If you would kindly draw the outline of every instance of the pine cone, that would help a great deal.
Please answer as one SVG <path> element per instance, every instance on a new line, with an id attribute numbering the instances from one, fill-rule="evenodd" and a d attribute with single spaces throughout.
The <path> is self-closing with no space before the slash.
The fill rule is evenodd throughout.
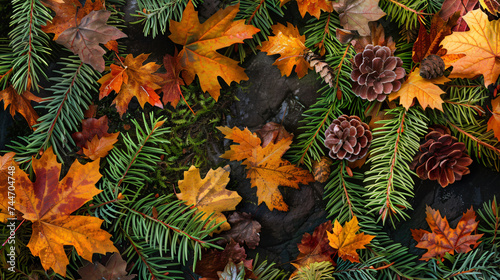
<path id="1" fill-rule="evenodd" d="M 362 98 L 371 101 L 376 100 L 381 101 L 385 100 L 387 95 L 400 89 L 404 78 L 406 74 L 405 70 L 401 67 L 403 63 L 399 57 L 392 56 L 390 48 L 383 46 L 379 46 L 367 45 L 363 52 L 356 54 L 352 62 L 353 66 L 353 70 L 350 76 L 353 82 L 353 92 Z"/>
<path id="2" fill-rule="evenodd" d="M 443 60 L 438 55 L 432 54 L 423 59 L 421 62 L 420 71 L 420 76 L 424 78 L 425 79 L 432 79 L 437 78 L 443 76 L 445 68 L 445 64 Z"/>
<path id="3" fill-rule="evenodd" d="M 314 53 L 311 51 L 307 51 L 304 55 L 304 59 L 309 63 L 311 67 L 314 67 L 315 71 L 320 74 L 321 78 L 331 87 L 333 87 L 333 71 L 331 67 L 318 55 Z"/>
<path id="4" fill-rule="evenodd" d="M 330 150 L 329 155 L 334 159 L 345 159 L 352 162 L 365 156 L 371 143 L 372 138 L 372 134 L 367 124 L 362 122 L 359 117 L 343 115 L 337 119 L 332 121 L 332 123 L 325 132 L 325 144 Z"/>
<path id="5" fill-rule="evenodd" d="M 472 163 L 472 159 L 467 155 L 465 144 L 459 141 L 454 137 L 450 135 L 450 130 L 443 126 L 436 126 L 429 129 L 432 129 L 425 137 L 426 142 L 420 146 L 419 151 L 410 166 L 412 170 L 416 168 L 417 175 L 422 179 L 437 180 L 443 188 L 456 181 L 461 180 L 462 176 L 471 173 L 467 166 Z"/>

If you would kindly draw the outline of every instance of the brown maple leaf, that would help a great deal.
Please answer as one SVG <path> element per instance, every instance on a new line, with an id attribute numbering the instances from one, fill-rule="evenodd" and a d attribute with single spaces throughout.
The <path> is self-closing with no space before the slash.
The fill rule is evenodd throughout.
<path id="1" fill-rule="evenodd" d="M 230 241 L 231 239 L 237 242 L 242 245 L 245 243 L 251 249 L 255 249 L 259 245 L 260 239 L 261 224 L 257 221 L 253 219 L 251 214 L 245 213 L 235 212 L 229 216 L 227 220 L 231 226 L 231 230 L 223 232 L 220 236 L 226 240 L 222 240 L 223 244 Z"/>
<path id="2" fill-rule="evenodd" d="M 326 232 L 330 232 L 333 230 L 332 225 L 330 220 L 315 228 L 313 234 L 305 233 L 302 238 L 301 243 L 298 244 L 299 254 L 295 263 L 299 266 L 303 266 L 307 265 L 311 263 L 318 262 L 328 261 L 335 265 L 335 263 L 332 258 L 336 254 L 337 250 L 336 250 L 329 245 L 329 240 Z"/>
<path id="3" fill-rule="evenodd" d="M 40 103 L 43 99 L 34 95 L 29 91 L 25 91 L 20 96 L 16 91 L 11 84 L 5 89 L 0 92 L 0 101 L 3 100 L 4 102 L 4 109 L 5 111 L 10 104 L 9 112 L 13 118 L 17 112 L 21 114 L 27 121 L 29 126 L 33 129 L 33 125 L 37 124 L 38 115 L 31 105 L 31 100 Z"/>
<path id="4" fill-rule="evenodd" d="M 182 70 L 180 63 L 180 58 L 177 54 L 173 56 L 166 54 L 163 59 L 164 68 L 166 69 L 166 74 L 157 74 L 163 78 L 164 85 L 162 86 L 161 90 L 163 93 L 162 101 L 165 106 L 169 102 L 175 109 L 182 95 L 180 86 L 185 84 L 181 77 L 180 79 L 180 74 Z"/>
<path id="5" fill-rule="evenodd" d="M 220 156 L 226 159 L 239 161 L 244 160 L 242 164 L 248 169 L 246 178 L 250 178 L 252 187 L 257 187 L 258 204 L 265 202 L 267 206 L 270 210 L 276 209 L 282 211 L 288 211 L 288 207 L 284 201 L 281 193 L 278 188 L 279 185 L 286 186 L 298 189 L 300 184 L 307 184 L 314 181 L 312 175 L 307 171 L 295 166 L 289 162 L 281 158 L 284 153 L 288 150 L 292 141 L 292 137 L 285 138 L 275 144 L 270 142 L 265 148 L 262 148 L 260 140 L 256 134 L 250 132 L 246 127 L 243 131 L 236 127 L 231 128 L 225 127 L 217 127 L 225 136 L 225 138 L 232 140 L 240 145 L 231 145 L 231 149 Z"/>
<path id="6" fill-rule="evenodd" d="M 82 120 L 82 131 L 73 133 L 72 137 L 75 142 L 76 146 L 80 148 L 88 148 L 88 142 L 92 141 L 92 139 L 96 136 L 100 138 L 112 135 L 107 132 L 109 128 L 108 125 L 108 120 L 107 116 L 103 116 L 98 119 L 94 118 L 89 118 Z"/>
<path id="7" fill-rule="evenodd" d="M 233 81 L 238 82 L 242 80 L 248 80 L 248 76 L 244 73 L 244 69 L 238 65 L 238 62 L 218 53 L 217 50 L 231 45 L 235 43 L 243 43 L 243 39 L 248 39 L 261 30 L 250 25 L 246 25 L 244 19 L 233 21 L 239 10 L 239 4 L 218 11 L 201 25 L 198 19 L 198 12 L 195 11 L 192 2 L 189 1 L 184 11 L 180 22 L 170 20 L 170 30 L 172 34 L 169 37 L 174 43 L 183 45 L 183 49 L 179 53 L 181 67 L 186 70 L 181 73 L 187 85 L 192 83 L 196 75 L 198 75 L 201 87 L 204 92 L 207 92 L 217 101 L 220 94 L 220 86 L 216 77 L 220 77 L 229 84 Z"/>
<path id="8" fill-rule="evenodd" d="M 184 200 L 187 205 L 194 205 L 200 211 L 204 212 L 203 218 L 208 218 L 210 214 L 214 213 L 210 219 L 216 223 L 224 222 L 217 232 L 228 230 L 231 228 L 222 211 L 228 211 L 235 210 L 236 205 L 243 199 L 234 191 L 227 190 L 225 187 L 229 181 L 230 168 L 228 164 L 226 167 L 214 170 L 210 169 L 204 179 L 201 179 L 199 169 L 192 165 L 188 171 L 184 171 L 184 180 L 179 180 L 178 185 L 181 192 L 176 194 L 179 200 Z"/>
<path id="9" fill-rule="evenodd" d="M 366 36 L 370 35 L 370 28 L 368 24 L 371 21 L 376 21 L 387 14 L 381 10 L 379 6 L 379 0 L 340 0 L 337 2 L 332 2 L 333 7 L 338 14 L 340 19 L 340 23 L 345 29 L 352 30 L 357 30 L 361 36 Z"/>
<path id="10" fill-rule="evenodd" d="M 83 147 L 83 154 L 92 160 L 95 160 L 107 156 L 110 150 L 113 149 L 114 145 L 118 140 L 119 132 L 113 133 L 108 136 L 105 136 L 100 138 L 96 134 L 93 139 L 87 143 L 87 147 Z"/>
<path id="11" fill-rule="evenodd" d="M 131 280 L 135 278 L 136 274 L 126 275 L 128 274 L 126 270 L 127 264 L 119 253 L 114 253 L 107 262 L 105 266 L 100 263 L 90 263 L 85 266 L 78 269 L 78 274 L 83 278 L 80 280 L 94 280 L 98 279 L 115 280 Z"/>
<path id="12" fill-rule="evenodd" d="M 333 248 L 338 250 L 338 256 L 344 260 L 349 260 L 352 262 L 359 262 L 359 256 L 356 251 L 358 249 L 364 249 L 366 245 L 370 243 L 370 242 L 375 236 L 370 235 L 363 233 L 355 234 L 360 228 L 358 224 L 357 216 L 354 216 L 351 221 L 345 223 L 344 227 L 341 226 L 339 222 L 336 219 L 333 230 L 333 234 L 327 231 L 328 238 L 330 242 L 329 244 Z"/>
<path id="13" fill-rule="evenodd" d="M 446 217 L 442 218 L 440 214 L 439 210 L 435 210 L 427 206 L 426 211 L 427 215 L 426 220 L 433 232 L 429 232 L 421 229 L 419 230 L 412 230 L 412 235 L 418 243 L 415 247 L 429 250 L 422 256 L 421 260 L 429 260 L 436 257 L 441 259 L 447 252 L 453 256 L 454 252 L 461 253 L 466 253 L 472 250 L 471 245 L 475 249 L 479 244 L 478 240 L 484 235 L 482 234 L 472 234 L 476 229 L 478 224 L 475 220 L 476 216 L 472 206 L 462 217 L 454 230 L 450 227 Z"/>
<path id="14" fill-rule="evenodd" d="M 45 270 L 51 268 L 57 273 L 66 276 L 66 267 L 69 263 L 64 247 L 66 245 L 74 246 L 79 255 L 85 259 L 91 261 L 93 253 L 119 252 L 110 240 L 111 235 L 100 228 L 103 221 L 97 217 L 81 216 L 72 216 L 71 214 L 93 198 L 97 194 L 103 191 L 94 186 L 101 177 L 99 170 L 99 159 L 82 166 L 77 160 L 73 163 L 65 177 L 60 181 L 61 164 L 57 162 L 57 158 L 51 147 L 45 151 L 40 159 L 32 158 L 32 165 L 36 178 L 36 182 L 31 182 L 27 174 L 20 169 L 16 170 L 15 176 L 17 201 L 16 206 L 18 210 L 24 214 L 23 218 L 32 222 L 32 235 L 27 247 L 29 247 L 33 256 L 39 256 L 42 265 Z"/>
<path id="15" fill-rule="evenodd" d="M 217 272 L 222 271 L 226 265 L 230 260 L 237 263 L 241 262 L 245 260 L 247 256 L 244 248 L 232 239 L 226 246 L 223 251 L 217 250 L 206 250 L 202 252 L 201 260 L 197 262 L 195 272 L 200 275 L 204 277 L 203 279 L 218 280 L 219 278 Z"/>
<path id="16" fill-rule="evenodd" d="M 319 20 L 321 12 L 322 11 L 329 12 L 333 12 L 332 1 L 326 0 L 297 0 L 297 4 L 301 15 L 303 17 L 305 16 L 306 12 L 315 17 Z M 281 4 L 282 6 L 283 4 L 283 0 Z"/>
<path id="17" fill-rule="evenodd" d="M 271 27 L 275 36 L 268 36 L 268 41 L 263 42 L 261 47 L 258 48 L 263 52 L 267 52 L 267 55 L 271 55 L 280 54 L 280 58 L 272 64 L 277 66 L 280 71 L 282 76 L 290 76 L 291 72 L 294 67 L 298 77 L 301 78 L 307 74 L 310 65 L 304 58 L 303 54 L 307 48 L 305 45 L 305 36 L 300 34 L 297 28 L 288 22 L 286 27 L 279 23 Z"/>
<path id="18" fill-rule="evenodd" d="M 159 84 L 163 79 L 159 76 L 154 74 L 161 66 L 153 62 L 142 65 L 150 54 L 141 54 L 134 58 L 132 54 L 128 54 L 122 63 L 123 67 L 112 64 L 111 67 L 112 71 L 98 80 L 101 85 L 99 98 L 101 99 L 109 94 L 114 89 L 117 95 L 112 104 L 116 105 L 117 110 L 121 117 L 125 113 L 132 98 L 135 96 L 142 108 L 147 103 L 162 108 L 163 106 L 158 95 L 155 91 L 161 88 Z"/>
<path id="19" fill-rule="evenodd" d="M 280 124 L 274 122 L 271 122 L 267 123 L 261 128 L 254 132 L 258 135 L 262 142 L 261 145 L 264 149 L 269 143 L 273 143 L 275 144 L 284 138 L 288 138 L 292 135 L 291 134 L 287 132 L 285 128 Z"/>
<path id="20" fill-rule="evenodd" d="M 492 115 L 489 120 L 487 124 L 487 131 L 492 130 L 493 130 L 495 136 L 500 142 L 500 96 L 491 101 L 492 109 Z"/>
<path id="21" fill-rule="evenodd" d="M 481 6 L 491 14 L 494 16 L 498 15 L 499 12 L 500 14 L 500 2 L 497 0 L 479 0 Z"/>
<path id="22" fill-rule="evenodd" d="M 112 40 L 127 37 L 127 35 L 115 27 L 106 25 L 107 20 L 111 14 L 111 12 L 103 10 L 98 11 L 92 11 L 82 19 L 78 25 L 67 29 L 60 34 L 56 42 L 63 45 L 79 56 L 82 62 L 89 64 L 96 70 L 100 72 L 104 71 L 105 63 L 102 56 L 107 52 L 98 44 L 105 44 Z"/>

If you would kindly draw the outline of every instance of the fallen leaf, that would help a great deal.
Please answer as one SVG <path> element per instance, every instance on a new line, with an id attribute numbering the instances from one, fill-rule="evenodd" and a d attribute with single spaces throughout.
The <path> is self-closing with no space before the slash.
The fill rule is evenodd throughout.
<path id="1" fill-rule="evenodd" d="M 207 278 L 208 279 L 219 279 L 217 272 L 223 270 L 227 263 L 231 260 L 236 263 L 241 262 L 245 260 L 247 256 L 243 247 L 233 240 L 231 240 L 225 247 L 224 251 L 214 250 L 207 251 L 203 251 L 201 260 L 197 262 L 195 273 Z"/>
<path id="2" fill-rule="evenodd" d="M 9 195 L 9 186 L 14 186 L 10 188 L 15 190 L 15 184 L 15 180 L 13 180 L 15 172 L 18 168 L 17 164 L 14 160 L 15 152 L 10 152 L 0 157 L 0 182 L 3 182 L 0 185 L 0 223 L 6 223 L 8 218 L 12 218 L 12 216 L 9 212 L 9 205 L 11 209 L 15 207 L 15 195 L 13 196 L 12 193 Z M 9 170 L 12 165 L 16 168 L 13 170 Z M 12 201 L 9 197 L 13 197 Z M 8 178 L 11 177 L 11 179 Z"/>
<path id="3" fill-rule="evenodd" d="M 339 2 L 332 2 L 333 7 L 338 14 L 339 14 L 340 22 L 344 29 L 353 30 L 357 30 L 361 36 L 366 36 L 370 35 L 370 28 L 368 24 L 371 21 L 376 21 L 387 14 L 379 8 L 379 0 L 339 0 Z"/>
<path id="4" fill-rule="evenodd" d="M 305 42 L 305 36 L 300 34 L 297 28 L 288 22 L 286 27 L 279 23 L 271 27 L 275 36 L 268 36 L 268 41 L 263 42 L 261 47 L 259 49 L 263 52 L 267 52 L 267 55 L 271 55 L 280 54 L 280 58 L 272 64 L 277 66 L 280 71 L 282 76 L 290 76 L 291 72 L 294 67 L 298 77 L 301 78 L 307 74 L 310 65 L 304 58 L 303 54 L 306 49 Z"/>
<path id="5" fill-rule="evenodd" d="M 500 97 L 497 97 L 491 101 L 492 109 L 492 115 L 489 120 L 487 124 L 487 131 L 492 130 L 494 131 L 494 134 L 496 138 L 500 141 Z"/>
<path id="6" fill-rule="evenodd" d="M 447 49 L 447 54 L 465 54 L 466 56 L 458 60 L 452 64 L 453 68 L 449 78 L 472 78 L 482 74 L 484 77 L 484 82 L 485 86 L 495 83 L 500 73 L 500 45 L 500 32 L 496 32 L 500 29 L 500 20 L 488 21 L 488 16 L 480 10 L 475 10 L 466 14 L 463 18 L 467 23 L 471 31 L 461 32 L 456 32 L 444 38 L 442 42 L 443 48 Z"/>
<path id="7" fill-rule="evenodd" d="M 294 262 L 295 263 L 300 266 L 304 266 L 315 262 L 319 262 L 328 261 L 335 265 L 335 263 L 331 257 L 336 254 L 337 250 L 336 250 L 329 245 L 329 240 L 326 233 L 332 231 L 332 226 L 331 221 L 326 221 L 328 222 L 323 223 L 316 227 L 312 235 L 308 233 L 305 233 L 302 238 L 301 243 L 298 244 L 299 254 Z"/>
<path id="8" fill-rule="evenodd" d="M 258 135 L 262 142 L 261 143 L 262 148 L 266 147 L 269 143 L 273 143 L 275 144 L 284 138 L 287 138 L 291 136 L 291 134 L 287 132 L 283 126 L 274 122 L 271 122 L 267 123 L 261 128 L 254 132 Z"/>
<path id="9" fill-rule="evenodd" d="M 79 25 L 67 29 L 60 34 L 56 42 L 70 49 L 73 53 L 78 55 L 82 62 L 90 65 L 96 70 L 100 72 L 104 71 L 105 65 L 104 60 L 102 56 L 107 52 L 98 44 L 105 44 L 112 40 L 127 37 L 127 35 L 115 27 L 106 25 L 107 20 L 111 14 L 111 12 L 103 10 L 92 11 L 82 19 Z"/>
<path id="10" fill-rule="evenodd" d="M 333 162 L 332 158 L 326 156 L 322 156 L 320 160 L 321 161 L 314 161 L 312 165 L 312 170 L 314 177 L 315 181 L 318 182 L 323 183 L 327 181 L 331 173 L 331 166 Z"/>
<path id="11" fill-rule="evenodd" d="M 194 205 L 200 211 L 204 211 L 203 219 L 214 213 L 210 218 L 217 223 L 224 222 L 220 227 L 218 232 L 228 230 L 231 228 L 222 212 L 235 210 L 236 205 L 243 199 L 234 191 L 227 190 L 225 187 L 229 181 L 230 166 L 228 165 L 223 168 L 218 168 L 215 170 L 210 169 L 204 179 L 201 179 L 199 169 L 192 165 L 188 171 L 184 171 L 184 180 L 179 180 L 178 185 L 181 192 L 176 194 L 179 200 L 183 200 L 188 205 Z"/>
<path id="12" fill-rule="evenodd" d="M 364 249 L 366 245 L 370 243 L 370 241 L 376 236 L 369 235 L 364 233 L 356 234 L 356 233 L 360 228 L 358 224 L 357 216 L 354 216 L 351 221 L 345 223 L 344 227 L 341 226 L 339 222 L 336 219 L 333 230 L 333 234 L 327 231 L 328 238 L 330 242 L 329 244 L 333 248 L 338 250 L 338 256 L 344 260 L 349 260 L 352 262 L 359 262 L 359 256 L 356 251 L 358 249 Z"/>
<path id="13" fill-rule="evenodd" d="M 367 45 L 371 44 L 372 45 L 386 46 L 390 48 L 392 53 L 394 53 L 396 49 L 396 43 L 394 42 L 392 37 L 386 37 L 384 28 L 381 23 L 375 22 L 369 22 L 368 25 L 371 33 L 367 36 L 360 36 L 356 34 L 352 35 L 351 37 L 352 41 L 351 42 L 357 54 L 363 51 Z M 342 43 L 347 43 L 346 41 Z"/>
<path id="14" fill-rule="evenodd" d="M 226 137 L 241 145 L 231 145 L 230 150 L 225 152 L 221 157 L 226 159 L 239 161 L 244 159 L 243 164 L 248 169 L 247 174 L 247 178 L 251 178 L 251 187 L 257 187 L 258 204 L 265 202 L 267 206 L 270 210 L 276 209 L 282 211 L 288 211 L 288 207 L 284 201 L 281 193 L 278 188 L 279 185 L 286 186 L 298 189 L 300 184 L 307 184 L 314 181 L 312 175 L 306 170 L 300 168 L 281 158 L 292 142 L 292 137 L 285 138 L 275 144 L 270 142 L 264 149 L 261 145 L 261 141 L 255 133 L 251 133 L 248 129 L 240 130 L 239 128 L 217 127 Z"/>
<path id="15" fill-rule="evenodd" d="M 184 11 L 180 22 L 170 20 L 170 30 L 171 34 L 169 37 L 174 43 L 183 45 L 183 49 L 179 53 L 181 67 L 186 70 L 181 73 L 187 85 L 192 83 L 196 75 L 198 75 L 201 87 L 204 92 L 208 92 L 217 102 L 221 87 L 217 79 L 219 75 L 225 82 L 229 84 L 233 81 L 238 82 L 242 80 L 249 80 L 243 68 L 238 66 L 238 62 L 218 53 L 217 50 L 231 45 L 235 43 L 243 43 L 243 39 L 249 39 L 261 30 L 250 25 L 246 25 L 244 19 L 233 21 L 239 10 L 239 4 L 218 11 L 201 25 L 198 19 L 198 12 L 195 11 L 192 2 L 189 1 Z"/>
<path id="16" fill-rule="evenodd" d="M 118 94 L 112 103 L 116 106 L 118 112 L 121 117 L 125 113 L 132 98 L 136 97 L 142 109 L 146 103 L 162 108 L 163 106 L 158 95 L 155 91 L 162 87 L 158 84 L 163 80 L 160 76 L 154 74 L 161 66 L 153 62 L 143 65 L 144 61 L 149 57 L 149 54 L 141 54 L 134 58 L 132 54 L 128 54 L 122 63 L 124 67 L 112 64 L 111 67 L 112 71 L 99 79 L 98 81 L 101 85 L 99 98 L 101 99 L 108 95 L 113 90 Z"/>
<path id="17" fill-rule="evenodd" d="M 251 249 L 255 249 L 259 245 L 260 239 L 261 224 L 257 221 L 253 219 L 251 214 L 235 212 L 229 216 L 227 220 L 231 226 L 231 230 L 224 232 L 219 236 L 224 238 L 228 242 L 232 239 L 242 245 L 245 243 Z"/>
<path id="18" fill-rule="evenodd" d="M 88 142 L 92 141 L 95 135 L 100 138 L 112 135 L 107 132 L 109 128 L 108 125 L 108 120 L 107 116 L 103 116 L 98 119 L 94 118 L 90 118 L 82 120 L 82 132 L 77 132 L 72 134 L 72 137 L 75 142 L 76 146 L 80 148 L 88 148 Z"/>
<path id="19" fill-rule="evenodd" d="M 500 11 L 500 2 L 497 0 L 479 0 L 481 6 L 491 14 L 494 16 L 496 16 Z"/>
<path id="20" fill-rule="evenodd" d="M 475 8 L 479 0 L 445 0 L 442 5 L 442 9 L 440 15 L 443 20 L 447 20 L 454 14 L 458 11 L 460 13 L 460 17 L 457 21 L 457 26 L 453 27 L 452 31 L 463 31 L 467 30 L 467 23 L 461 17 L 466 14 Z"/>
<path id="21" fill-rule="evenodd" d="M 7 110 L 7 108 L 10 104 L 9 112 L 13 118 L 17 112 L 21 114 L 27 121 L 29 126 L 33 129 L 33 125 L 37 124 L 38 115 L 31 105 L 31 100 L 40 103 L 43 99 L 34 95 L 29 91 L 25 91 L 20 96 L 13 87 L 14 86 L 10 85 L 5 89 L 0 92 L 0 101 L 3 100 L 4 102 L 4 110 Z"/>
<path id="22" fill-rule="evenodd" d="M 472 250 L 471 245 L 475 249 L 479 244 L 478 240 L 484 235 L 482 234 L 472 234 L 476 229 L 478 224 L 475 213 L 472 207 L 462 216 L 455 229 L 451 229 L 445 216 L 443 219 L 440 214 L 439 210 L 435 210 L 427 206 L 426 211 L 427 215 L 426 220 L 433 232 L 429 232 L 424 230 L 411 230 L 414 238 L 418 238 L 416 247 L 429 250 L 422 256 L 421 260 L 427 261 L 435 257 L 442 258 L 447 252 L 453 256 L 454 252 L 461 253 L 466 253 Z"/>
<path id="23" fill-rule="evenodd" d="M 173 56 L 166 54 L 163 59 L 164 68 L 166 69 L 166 74 L 157 74 L 163 78 L 164 85 L 162 86 L 161 90 L 163 93 L 162 101 L 165 106 L 169 102 L 175 109 L 180 99 L 182 94 L 180 86 L 185 84 L 181 77 L 180 79 L 180 74 L 182 70 L 180 63 L 180 58 L 177 54 Z"/>
<path id="24" fill-rule="evenodd" d="M 297 3 L 299 11 L 303 19 L 306 13 L 306 12 L 315 17 L 319 20 L 321 12 L 322 11 L 328 12 L 332 12 L 333 11 L 332 2 L 328 0 L 297 0 Z M 282 2 L 281 6 L 282 4 L 283 6 L 283 0 Z"/>
<path id="25" fill-rule="evenodd" d="M 428 80 L 421 77 L 419 68 L 416 68 L 408 77 L 408 78 L 402 85 L 400 90 L 389 95 L 389 101 L 392 101 L 400 97 L 400 104 L 404 106 L 408 110 L 412 106 L 414 97 L 418 100 L 423 109 L 429 107 L 432 109 L 437 109 L 443 111 L 442 106 L 443 101 L 439 95 L 446 93 L 435 84 L 443 84 L 451 80 L 443 76 L 438 78 Z"/>
<path id="26" fill-rule="evenodd" d="M 31 251 L 32 255 L 40 257 L 41 264 L 45 270 L 52 268 L 55 272 L 63 276 L 66 276 L 66 267 L 69 263 L 64 247 L 71 244 L 82 258 L 91 261 L 93 253 L 119 252 L 110 240 L 111 235 L 100 228 L 103 221 L 96 217 L 70 215 L 102 191 L 93 186 L 102 178 L 99 172 L 99 159 L 82 166 L 77 160 L 73 163 L 65 177 L 60 181 L 61 164 L 57 162 L 57 158 L 51 147 L 45 151 L 40 159 L 32 158 L 32 165 L 36 178 L 36 182 L 31 182 L 27 174 L 20 169 L 16 170 L 15 176 L 17 199 L 16 207 L 20 212 L 24 213 L 23 218 L 32 222 L 32 236 L 27 246 Z"/>
<path id="27" fill-rule="evenodd" d="M 135 278 L 136 274 L 126 275 L 128 274 L 126 270 L 127 264 L 119 253 L 114 253 L 109 259 L 104 267 L 101 263 L 90 263 L 85 266 L 78 269 L 78 274 L 83 278 L 80 280 L 94 280 L 98 279 L 115 280 L 130 280 Z"/>
<path id="28" fill-rule="evenodd" d="M 92 140 L 92 141 L 88 142 L 87 147 L 83 147 L 83 154 L 92 160 L 95 160 L 107 156 L 110 150 L 113 149 L 114 145 L 118 140 L 117 138 L 120 133 L 118 131 L 117 133 L 113 133 L 108 136 L 103 137 L 99 138 L 96 134 Z"/>

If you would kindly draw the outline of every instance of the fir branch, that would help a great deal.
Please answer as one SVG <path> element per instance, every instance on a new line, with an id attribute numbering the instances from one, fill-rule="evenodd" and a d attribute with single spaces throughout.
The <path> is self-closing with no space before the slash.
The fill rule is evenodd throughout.
<path id="1" fill-rule="evenodd" d="M 336 279 L 332 275 L 334 268 L 331 262 L 327 261 L 321 262 L 314 262 L 304 266 L 298 267 L 296 275 L 290 278 L 290 280 L 331 280 Z"/>
<path id="2" fill-rule="evenodd" d="M 399 0 L 401 1 L 393 0 L 381 0 L 382 11 L 383 9 L 391 19 L 392 21 L 396 21 L 399 27 L 403 26 L 407 29 L 412 29 L 418 27 L 418 18 L 429 14 L 421 12 L 421 11 L 425 10 L 428 4 L 426 0 Z"/>
<path id="3" fill-rule="evenodd" d="M 483 209 L 479 209 L 478 212 L 481 221 L 479 224 L 478 231 L 481 233 L 485 233 L 481 239 L 482 243 L 490 249 L 494 246 L 498 246 L 498 240 L 500 237 L 500 204 L 498 204 L 495 195 L 493 201 L 483 202 Z"/>
<path id="4" fill-rule="evenodd" d="M 321 54 L 321 49 L 324 48 L 325 54 L 331 54 L 330 51 L 332 50 L 331 45 L 335 48 L 337 47 L 339 43 L 335 36 L 335 31 L 337 28 L 341 28 L 339 18 L 331 15 L 334 15 L 331 13 L 322 13 L 319 20 L 313 18 L 308 21 L 305 30 L 306 40 L 305 45 L 310 49 L 315 51 L 319 49 Z"/>

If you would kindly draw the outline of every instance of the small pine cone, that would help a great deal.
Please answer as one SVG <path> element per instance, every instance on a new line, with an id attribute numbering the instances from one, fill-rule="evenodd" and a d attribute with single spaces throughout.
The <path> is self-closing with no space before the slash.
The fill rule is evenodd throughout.
<path id="1" fill-rule="evenodd" d="M 401 59 L 393 56 L 389 47 L 383 46 L 379 46 L 367 45 L 363 52 L 356 54 L 352 62 L 353 66 L 353 70 L 351 74 L 351 79 L 353 82 L 353 92 L 362 98 L 371 101 L 375 100 L 384 101 L 389 93 L 399 90 L 406 74 L 405 70 L 402 67 L 403 63 Z"/>
<path id="2" fill-rule="evenodd" d="M 351 162 L 364 157 L 366 155 L 372 140 L 372 134 L 367 124 L 362 122 L 359 117 L 343 115 L 337 119 L 333 120 L 331 125 L 327 129 L 325 133 L 325 144 L 330 150 L 329 155 L 334 159 L 345 159 Z"/>
<path id="3" fill-rule="evenodd" d="M 325 62 L 324 62 L 320 56 L 316 54 L 311 51 L 307 51 L 304 55 L 304 59 L 310 64 L 321 77 L 330 87 L 333 87 L 333 71 L 331 67 Z"/>
<path id="4" fill-rule="evenodd" d="M 420 71 L 420 76 L 424 78 L 425 79 L 432 79 L 437 78 L 443 76 L 445 68 L 445 64 L 443 60 L 438 55 L 432 54 L 423 59 L 421 62 Z"/>
<path id="5" fill-rule="evenodd" d="M 425 136 L 425 143 L 420 146 L 419 151 L 410 165 L 411 169 L 415 169 L 418 176 L 423 179 L 437 180 L 443 188 L 456 181 L 461 180 L 462 176 L 470 173 L 468 167 L 473 161 L 466 152 L 466 148 L 464 143 L 460 142 L 454 137 L 450 135 L 450 131 L 447 127 L 441 126 L 430 127 L 431 131 Z"/>

